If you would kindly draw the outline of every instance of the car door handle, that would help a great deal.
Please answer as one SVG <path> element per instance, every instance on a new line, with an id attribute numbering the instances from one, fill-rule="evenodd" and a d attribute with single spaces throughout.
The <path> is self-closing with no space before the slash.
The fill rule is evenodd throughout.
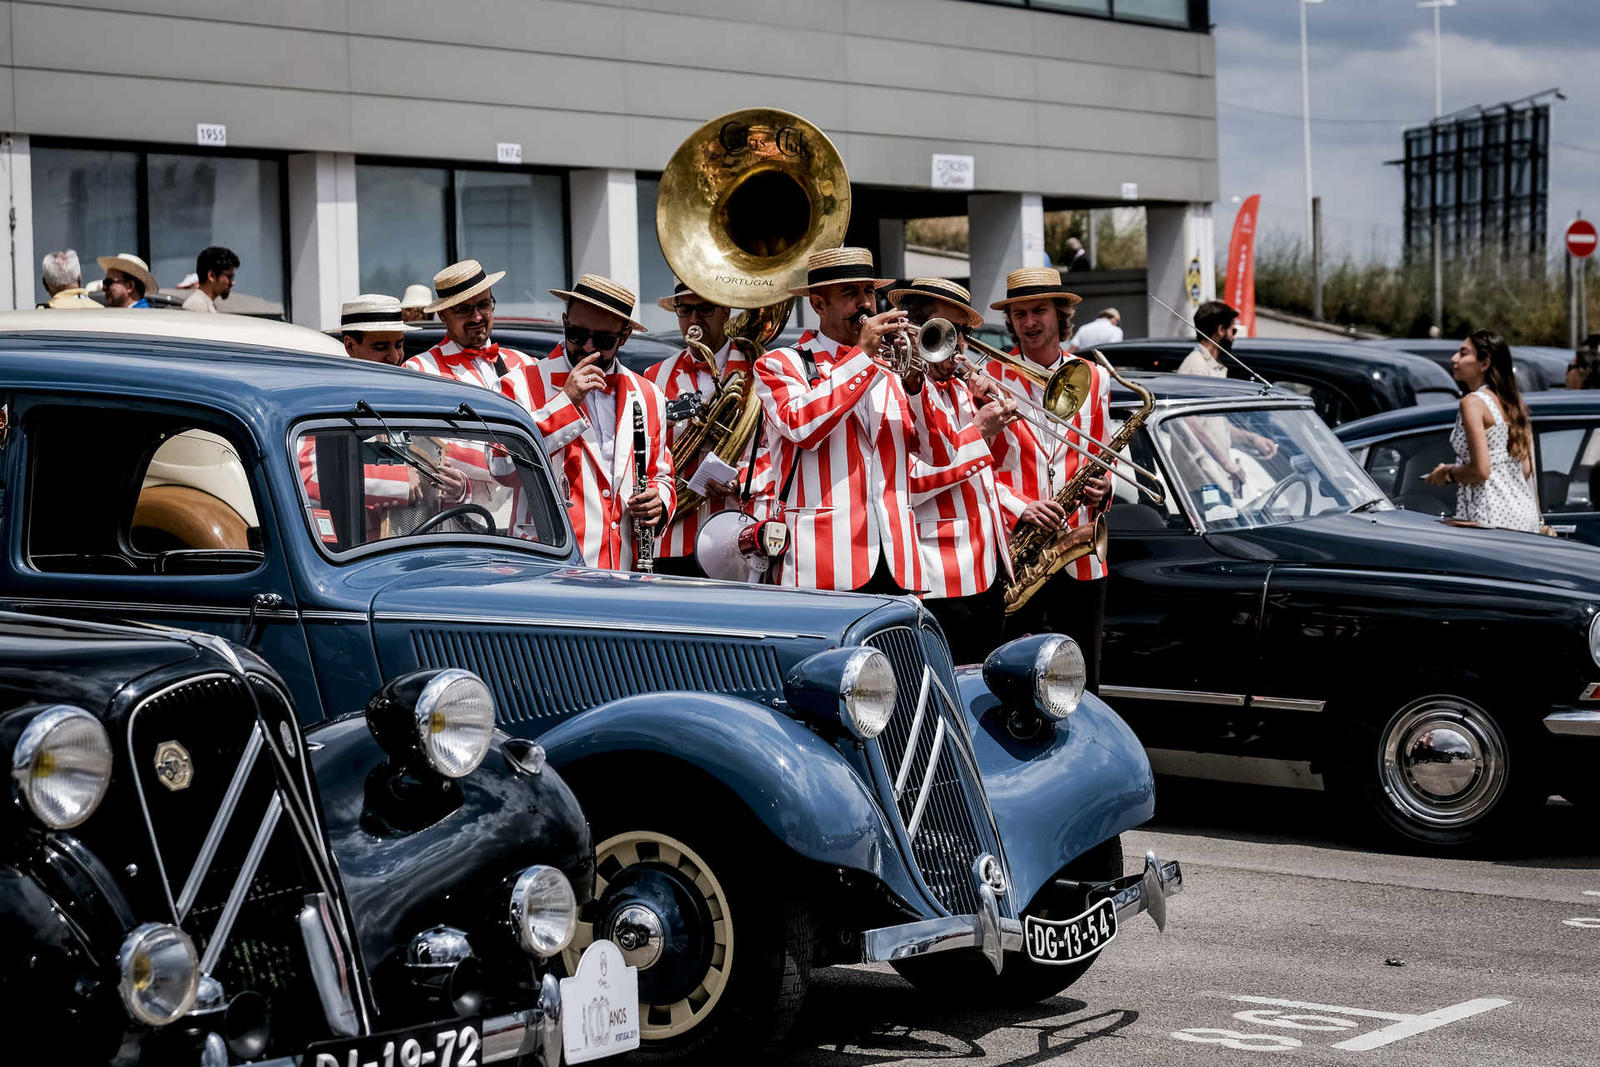
<path id="1" fill-rule="evenodd" d="M 265 627 L 266 621 L 263 614 L 281 609 L 285 602 L 282 595 L 272 592 L 256 593 L 252 598 L 250 614 L 247 623 L 244 643 L 252 648 L 259 639 Z"/>

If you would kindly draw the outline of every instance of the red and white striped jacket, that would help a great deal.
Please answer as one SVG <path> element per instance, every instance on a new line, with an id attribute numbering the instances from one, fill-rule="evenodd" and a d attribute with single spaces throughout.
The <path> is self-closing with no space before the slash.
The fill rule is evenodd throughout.
<path id="1" fill-rule="evenodd" d="M 586 563 L 593 567 L 621 570 L 637 569 L 632 520 L 627 511 L 627 500 L 634 495 L 635 459 L 633 440 L 633 410 L 641 405 L 646 416 L 647 478 L 660 492 L 664 508 L 669 514 L 676 500 L 671 459 L 665 445 L 665 400 L 654 385 L 617 363 L 604 395 L 614 398 L 616 417 L 612 464 L 606 465 L 598 428 L 587 418 L 583 406 L 573 404 L 563 391 L 573 365 L 559 345 L 549 357 L 512 370 L 500 383 L 501 391 L 530 411 L 545 437 L 545 446 L 565 477 L 572 506 L 567 511 Z"/>
<path id="2" fill-rule="evenodd" d="M 913 509 L 924 584 L 929 597 L 962 597 L 984 592 L 998 579 L 1011 577 L 1008 545 L 1011 520 L 1003 506 L 997 472 L 1018 465 L 1020 455 L 1037 447 L 1021 421 L 1006 426 L 988 445 L 995 464 L 918 502 Z M 978 407 L 964 383 L 953 378 L 942 381 L 927 380 L 913 403 L 920 407 L 920 457 L 931 469 L 949 465 L 964 431 L 972 430 Z"/>
<path id="3" fill-rule="evenodd" d="M 411 503 L 411 469 L 404 463 L 387 464 L 364 464 L 363 469 L 364 504 L 366 519 L 366 541 L 378 539 L 383 517 L 389 508 Z M 317 436 L 312 432 L 300 437 L 297 448 L 297 459 L 308 502 L 321 504 L 321 499 L 316 457 Z"/>
<path id="4" fill-rule="evenodd" d="M 998 477 L 1002 485 L 1001 499 L 1014 524 L 1029 501 L 1051 499 L 1077 472 L 1085 461 L 1081 454 L 1043 433 L 1033 433 L 1034 449 L 1022 450 L 1016 461 L 1005 466 Z M 1070 427 L 1105 442 L 1110 432 L 1109 400 L 1111 376 L 1097 363 L 1063 352 L 1061 360 L 1047 370 L 1052 373 L 1070 361 L 1087 362 L 1093 374 L 1091 394 L 1070 421 Z M 993 360 L 984 370 L 1015 389 L 1024 391 L 1037 403 L 1042 403 L 1042 391 L 1020 373 Z M 1080 557 L 1063 571 L 1082 581 L 1106 577 L 1107 568 L 1093 552 Z M 1097 510 L 1084 505 L 1068 517 L 1070 528 L 1094 521 Z M 1097 454 L 1099 450 L 1068 430 L 1068 438 Z M 1014 348 L 1011 354 L 1021 357 L 1019 349 Z M 1110 504 L 1109 495 L 1100 510 Z"/>
<path id="5" fill-rule="evenodd" d="M 652 366 L 644 376 L 661 391 L 667 403 L 693 391 L 706 401 L 711 395 L 716 383 L 702 361 L 686 348 L 677 355 Z M 658 556 L 669 557 L 693 555 L 699 530 L 704 522 L 718 511 L 742 508 L 738 494 L 708 495 L 699 508 L 672 522 L 658 547 Z M 726 345 L 714 355 L 723 373 L 744 373 L 752 379 L 746 387 L 754 388 L 752 365 L 742 350 Z M 762 435 L 754 442 L 756 473 L 751 489 L 770 491 L 769 458 Z M 667 444 L 669 450 L 691 424 L 687 420 L 668 423 Z M 750 460 L 748 448 L 743 460 L 737 464 L 739 472 L 736 480 L 742 491 Z M 753 494 L 751 505 L 744 509 L 758 515 L 765 512 Z M 678 475 L 683 476 L 693 472 L 681 471 Z"/>
<path id="6" fill-rule="evenodd" d="M 942 465 L 922 458 L 916 415 L 900 382 L 857 348 L 838 345 L 807 331 L 794 347 L 767 352 L 756 365 L 758 387 L 764 407 L 771 480 L 777 493 L 788 487 L 787 498 L 772 503 L 791 529 L 791 546 L 779 579 L 783 585 L 848 591 L 870 581 L 881 553 L 895 582 L 911 592 L 925 588 L 911 511 L 918 503 L 994 465 L 990 451 L 975 427 L 964 429 Z M 815 375 L 809 374 L 802 350 L 814 360 Z"/>

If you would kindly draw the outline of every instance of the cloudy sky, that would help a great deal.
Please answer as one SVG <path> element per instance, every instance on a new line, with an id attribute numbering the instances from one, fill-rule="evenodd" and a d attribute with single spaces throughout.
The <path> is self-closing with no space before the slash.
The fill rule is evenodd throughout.
<path id="1" fill-rule="evenodd" d="M 1402 130 L 1427 121 L 1433 113 L 1434 43 L 1431 11 L 1414 7 L 1414 0 L 1327 0 L 1307 6 L 1314 191 L 1321 196 L 1329 248 L 1363 258 L 1398 254 L 1404 202 L 1400 168 L 1382 164 L 1403 155 Z M 1569 99 L 1553 101 L 1550 194 L 1551 248 L 1576 210 L 1600 220 L 1600 0 L 1462 0 L 1442 13 L 1443 106 L 1446 113 L 1474 104 L 1491 105 L 1559 86 Z M 1211 0 L 1216 45 L 1221 199 L 1216 214 L 1219 246 L 1225 247 L 1236 210 L 1233 198 L 1261 193 L 1263 233 L 1303 234 L 1306 224 L 1300 99 L 1299 3 L 1295 0 Z"/>

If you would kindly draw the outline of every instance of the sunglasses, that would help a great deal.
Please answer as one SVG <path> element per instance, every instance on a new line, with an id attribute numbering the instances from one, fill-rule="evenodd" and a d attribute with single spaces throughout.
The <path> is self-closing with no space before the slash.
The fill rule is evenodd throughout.
<path id="1" fill-rule="evenodd" d="M 718 309 L 718 305 L 707 303 L 689 305 L 680 303 L 675 305 L 675 314 L 681 318 L 696 318 L 707 321 L 712 317 Z"/>
<path id="2" fill-rule="evenodd" d="M 616 347 L 623 335 L 621 331 L 595 331 L 580 326 L 566 325 L 564 329 L 564 335 L 567 342 L 577 348 L 581 348 L 591 340 L 596 351 L 604 352 Z"/>

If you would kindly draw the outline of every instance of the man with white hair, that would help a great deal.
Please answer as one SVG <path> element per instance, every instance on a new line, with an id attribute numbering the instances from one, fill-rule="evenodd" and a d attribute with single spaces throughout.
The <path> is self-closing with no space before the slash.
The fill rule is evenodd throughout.
<path id="1" fill-rule="evenodd" d="M 72 249 L 48 252 L 43 258 L 41 274 L 44 286 L 49 297 L 53 298 L 64 291 L 70 289 L 82 290 L 81 266 L 77 252 Z M 38 306 L 47 306 L 43 302 Z"/>

